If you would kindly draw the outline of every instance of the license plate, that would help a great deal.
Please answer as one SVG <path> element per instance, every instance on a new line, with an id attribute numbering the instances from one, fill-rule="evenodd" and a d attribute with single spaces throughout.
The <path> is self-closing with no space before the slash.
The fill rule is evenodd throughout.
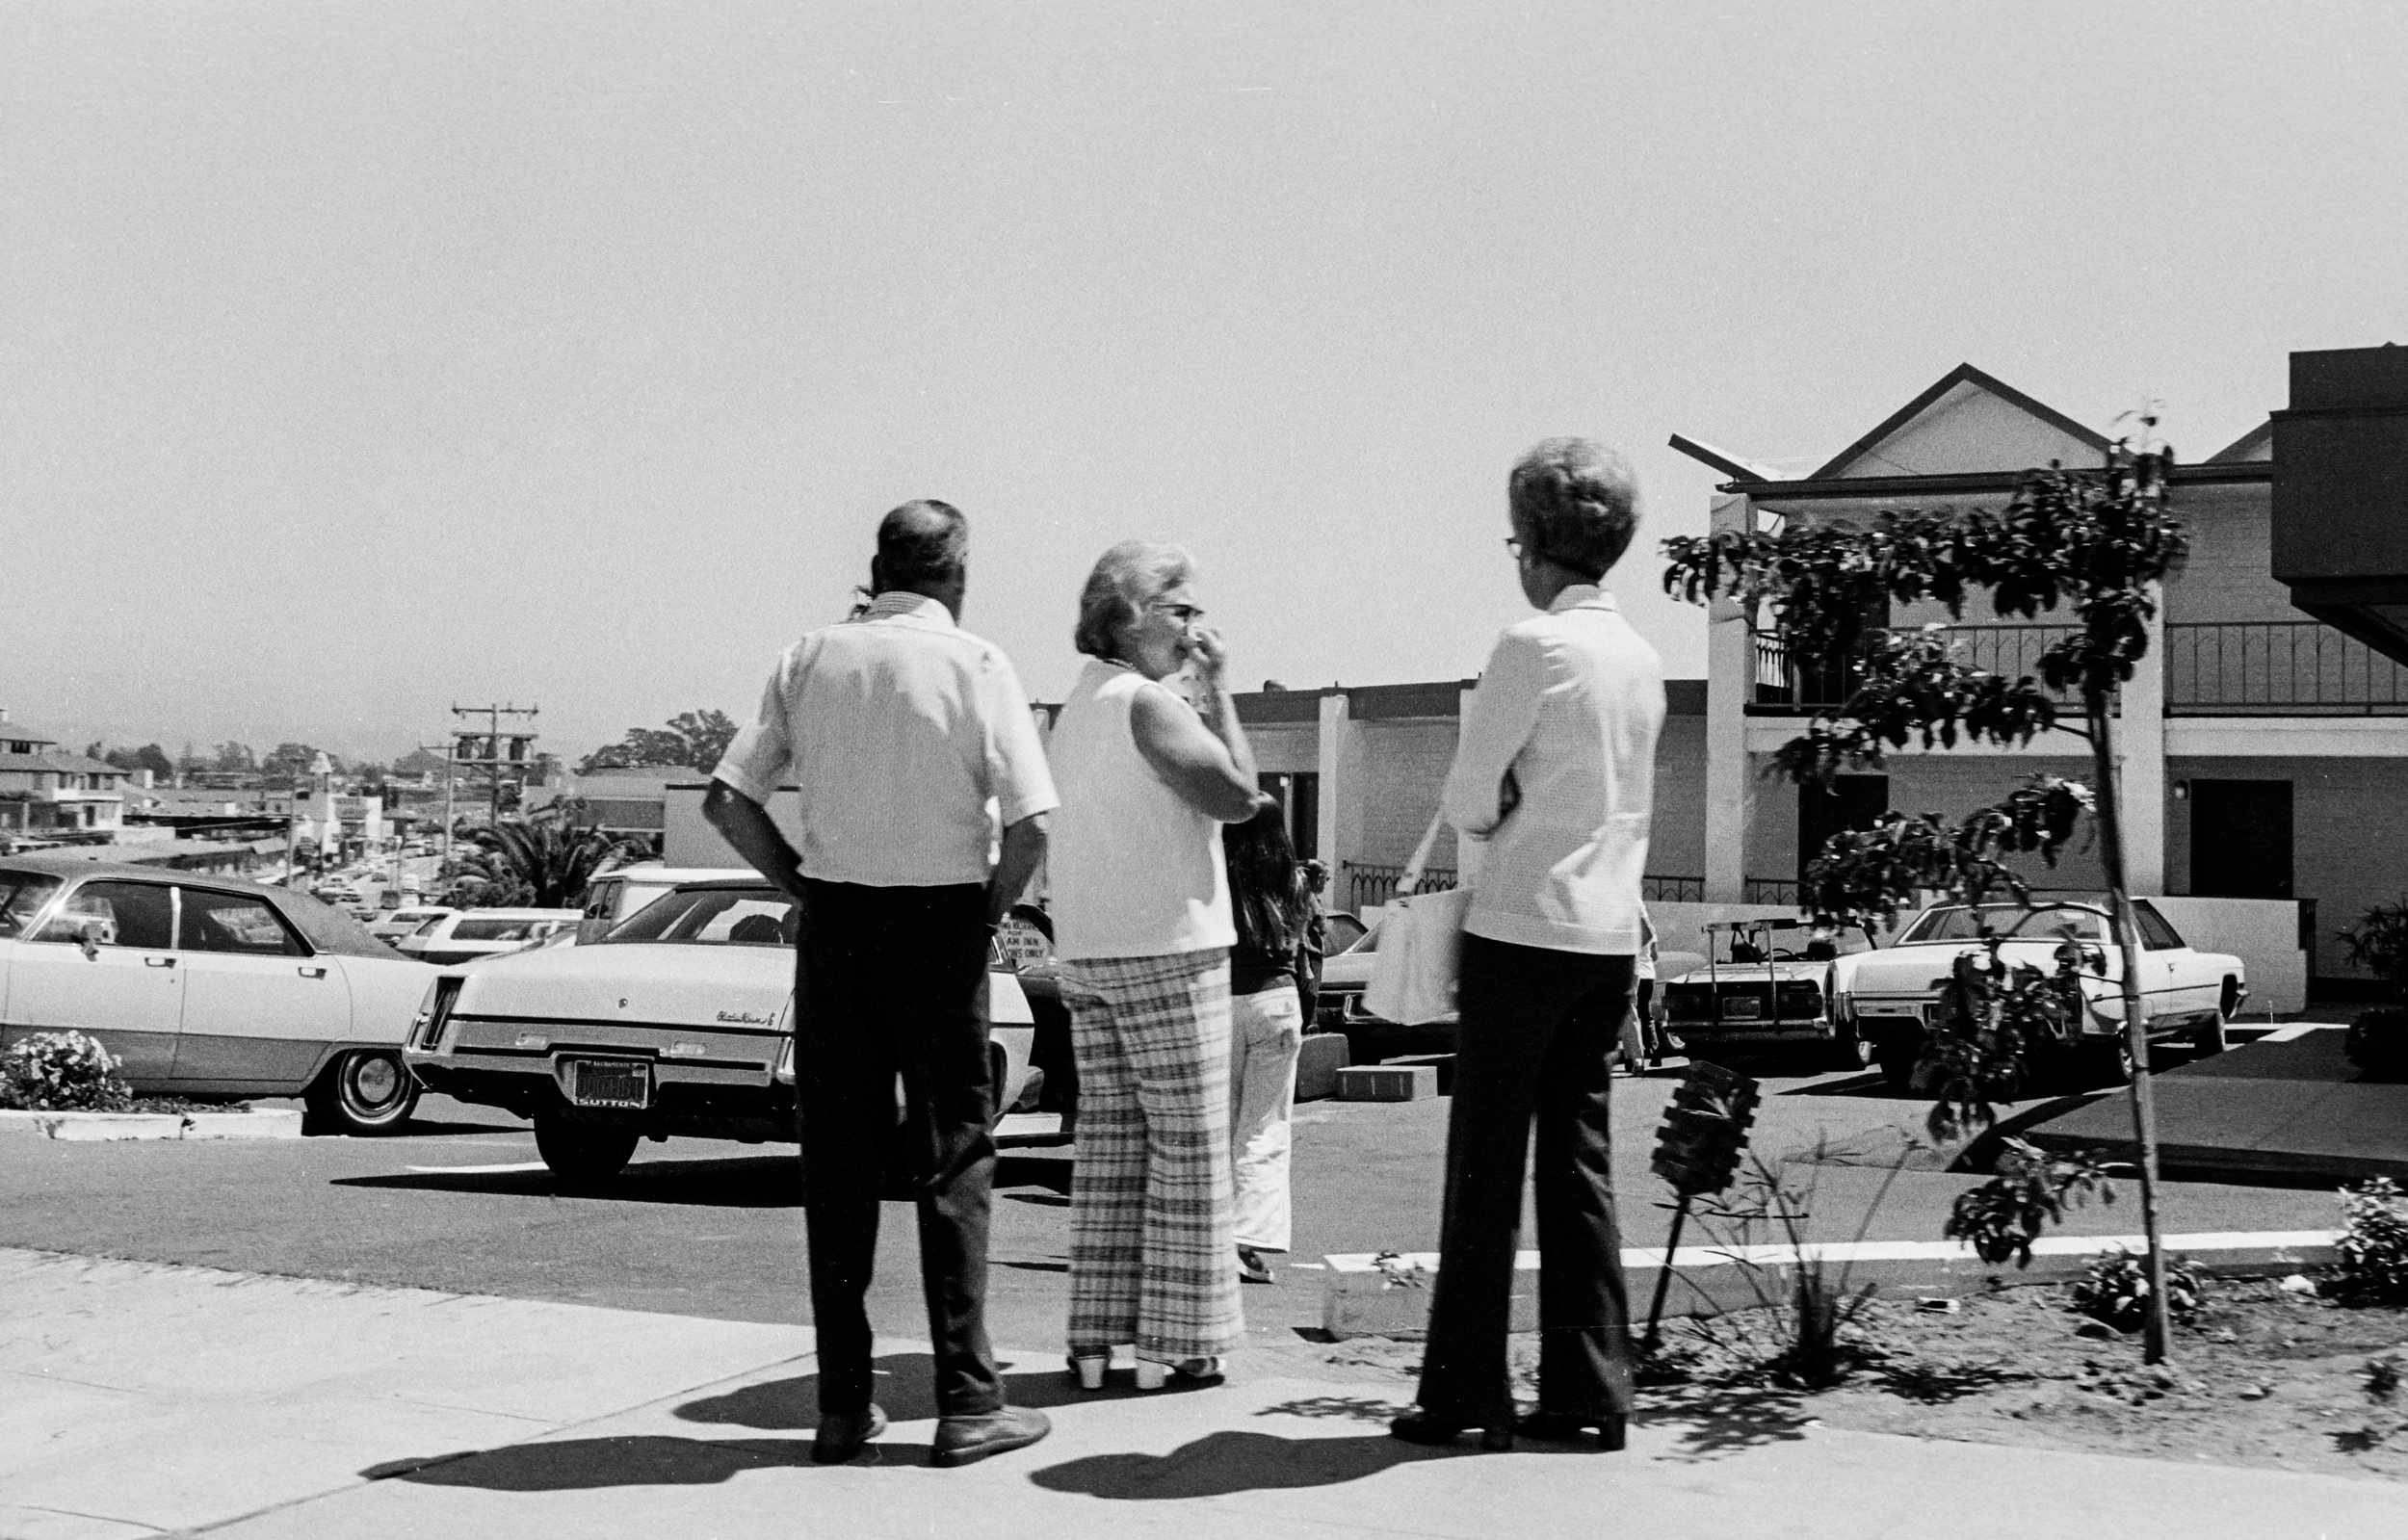
<path id="1" fill-rule="evenodd" d="M 1919 1018 L 1923 1013 L 1923 1008 L 1919 1004 L 1909 1003 L 1875 1004 L 1859 1003 L 1855 1012 L 1860 1016 L 1874 1016 Z"/>
<path id="2" fill-rule="evenodd" d="M 649 1065 L 639 1061 L 614 1060 L 571 1060 L 568 1066 L 570 1073 L 570 1100 L 577 1106 L 643 1109 L 648 1107 L 650 1084 Z"/>
<path id="3" fill-rule="evenodd" d="M 1721 1003 L 1721 1017 L 1729 1020 L 1761 1018 L 1764 1013 L 1762 1001 L 1750 998 L 1724 999 Z"/>

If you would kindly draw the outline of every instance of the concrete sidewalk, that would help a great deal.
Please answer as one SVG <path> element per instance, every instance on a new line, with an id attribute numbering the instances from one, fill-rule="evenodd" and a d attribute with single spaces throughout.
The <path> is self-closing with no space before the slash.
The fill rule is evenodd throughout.
<path id="1" fill-rule="evenodd" d="M 103 1540 L 199 1530 L 238 1537 L 719 1537 L 1152 1534 L 1256 1536 L 1646 1534 L 1659 1540 L 1744 1532 L 1865 1540 L 1935 1531 L 2333 1538 L 2399 1532 L 2402 1495 L 2392 1483 L 1906 1439 L 1828 1429 L 1652 1420 L 1636 1426 L 1625 1456 L 1535 1449 L 1505 1456 L 1415 1449 L 1384 1435 L 1394 1392 L 1382 1384 L 1239 1373 L 1222 1389 L 1076 1394 L 1050 1352 L 1011 1354 L 1011 1397 L 1051 1411 L 1057 1433 L 1040 1446 L 954 1473 L 926 1468 L 931 1420 L 925 1351 L 899 1342 L 884 1348 L 894 1426 L 871 1461 L 833 1470 L 809 1463 L 815 1388 L 805 1329 L 0 1250 L 0 1535 L 10 1540 Z"/>

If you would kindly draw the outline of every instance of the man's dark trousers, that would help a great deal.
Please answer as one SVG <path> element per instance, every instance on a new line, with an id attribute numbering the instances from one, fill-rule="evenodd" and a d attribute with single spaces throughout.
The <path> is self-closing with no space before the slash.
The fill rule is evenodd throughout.
<path id="1" fill-rule="evenodd" d="M 1460 1018 L 1450 1123 L 1441 1249 L 1419 1396 L 1425 1413 L 1468 1426 L 1500 1427 L 1512 1413 L 1506 1346 L 1525 1169 L 1533 1115 L 1538 1129 L 1534 1202 L 1541 1258 L 1539 1402 L 1545 1410 L 1589 1417 L 1628 1414 L 1632 1394 L 1628 1298 L 1611 1181 L 1610 1129 L 1610 1055 L 1632 997 L 1635 958 L 1534 948 L 1466 935 L 1459 979 Z"/>
<path id="2" fill-rule="evenodd" d="M 990 1127 L 994 1096 L 984 996 L 989 942 L 982 886 L 876 887 L 809 880 L 798 952 L 796 1069 L 800 1108 L 809 1257 L 823 1413 L 857 1414 L 872 1400 L 872 1337 L 865 1298 L 874 1268 L 879 1204 L 890 1152 L 905 1160 L 917 1204 L 923 1285 L 934 1355 L 936 1406 L 943 1417 L 994 1412 L 1005 1398 L 983 1318 L 994 1152 Z M 904 1086 L 905 1123 L 897 1136 L 892 1089 L 899 1072 Z"/>

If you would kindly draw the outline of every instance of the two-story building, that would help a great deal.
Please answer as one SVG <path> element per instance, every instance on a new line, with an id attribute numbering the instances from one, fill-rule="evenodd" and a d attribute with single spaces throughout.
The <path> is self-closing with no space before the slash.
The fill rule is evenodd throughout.
<path id="1" fill-rule="evenodd" d="M 2133 891 L 2155 895 L 2294 901 L 2312 975 L 2329 987 L 2350 977 L 2335 930 L 2408 885 L 2408 350 L 2386 348 L 2292 354 L 2291 405 L 2227 447 L 2175 466 L 2169 497 L 2190 538 L 2188 559 L 2166 582 L 2147 655 L 2122 693 L 2114 731 Z M 1770 754 L 1841 692 L 1837 675 L 1787 656 L 1759 617 L 1724 600 L 1711 606 L 1704 729 L 1704 898 L 1717 901 L 1784 901 L 1826 835 L 1890 808 L 1958 816 L 2001 797 L 2020 776 L 2041 770 L 2092 780 L 2088 744 L 2057 731 L 2016 750 L 1981 744 L 1893 754 L 1886 774 L 1845 777 L 1827 794 L 1764 778 Z M 2106 436 L 1967 364 L 1951 372 L 1805 477 L 1776 477 L 1726 452 L 1678 436 L 1673 445 L 1730 476 L 1711 504 L 1714 528 L 1737 531 L 1868 518 L 1885 509 L 2002 507 L 2028 467 L 2096 465 L 2109 446 Z M 2041 651 L 2069 629 L 2057 616 L 1998 617 L 1978 595 L 1950 633 L 1970 662 L 2010 675 L 2031 671 Z M 2095 850 L 2081 849 L 2038 880 L 2064 890 L 2102 882 Z M 1892 627 L 1950 620 L 1934 606 L 1888 614 Z"/>
<path id="2" fill-rule="evenodd" d="M 12 720 L 6 708 L 0 708 L 0 837 L 60 838 L 70 835 L 113 837 L 121 824 L 124 770 L 80 754 L 61 750 L 58 740 L 27 723 Z"/>

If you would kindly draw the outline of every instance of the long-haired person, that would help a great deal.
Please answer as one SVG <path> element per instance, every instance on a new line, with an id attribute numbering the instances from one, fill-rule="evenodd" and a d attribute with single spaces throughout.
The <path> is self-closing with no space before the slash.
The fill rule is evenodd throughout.
<path id="1" fill-rule="evenodd" d="M 1443 805 L 1461 837 L 1483 844 L 1462 942 L 1458 1035 L 1437 1276 L 1417 1408 L 1391 1423 L 1397 1437 L 1435 1445 L 1477 1426 L 1487 1449 L 1510 1449 L 1516 1433 L 1569 1439 L 1595 1429 L 1603 1449 L 1621 1449 L 1632 1394 L 1627 1297 L 1611 1181 L 1609 1120 L 1610 1059 L 1633 995 L 1634 960 L 1648 939 L 1641 886 L 1649 837 L 1654 752 L 1665 706 L 1660 660 L 1599 585 L 1628 546 L 1636 519 L 1635 481 L 1622 455 L 1583 439 L 1543 441 L 1515 465 L 1508 483 L 1511 550 L 1522 594 L 1538 613 L 1501 634 L 1467 710 Z M 1541 1263 L 1539 1403 L 1521 1415 L 1510 1398 L 1505 1333 L 1532 1119 L 1536 1125 L 1535 1207 Z"/>
<path id="2" fill-rule="evenodd" d="M 1082 590 L 1075 644 L 1090 658 L 1057 718 L 1049 747 L 1063 804 L 1054 816 L 1049 868 L 1062 994 L 1071 1015 L 1081 1098 L 1072 1217 L 1069 1353 L 1085 1386 L 1099 1387 L 1112 1347 L 1133 1343 L 1140 1388 L 1159 1387 L 1169 1373 L 1212 1379 L 1243 1336 L 1231 1214 L 1230 1108 L 1230 951 L 1235 935 L 1220 827 L 1249 820 L 1266 801 L 1225 679 L 1226 648 L 1203 620 L 1191 558 L 1176 546 L 1132 541 L 1113 546 L 1097 563 Z M 1184 673 L 1193 704 L 1164 682 Z"/>
<path id="3" fill-rule="evenodd" d="M 1237 939 L 1231 953 L 1233 1220 L 1240 1276 L 1246 1282 L 1269 1284 L 1278 1281 L 1264 1256 L 1287 1254 L 1291 1236 L 1290 1165 L 1295 1082 L 1304 1027 L 1299 992 L 1305 931 L 1314 906 L 1278 805 L 1272 804 L 1222 831 Z"/>

